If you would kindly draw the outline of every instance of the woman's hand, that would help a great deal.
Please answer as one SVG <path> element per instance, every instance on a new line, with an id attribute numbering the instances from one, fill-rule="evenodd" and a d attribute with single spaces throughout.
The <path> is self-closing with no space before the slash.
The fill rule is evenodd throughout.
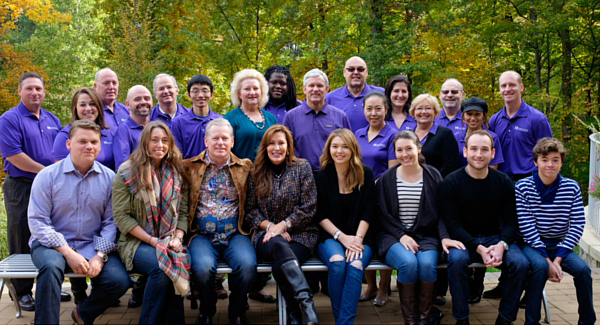
<path id="1" fill-rule="evenodd" d="M 183 248 L 181 239 L 178 237 L 173 237 L 168 243 L 168 248 L 176 252 L 181 252 Z"/>
<path id="2" fill-rule="evenodd" d="M 342 233 L 341 233 L 338 238 L 339 241 L 347 250 L 355 252 L 361 252 L 365 249 L 364 248 L 362 241 L 356 236 L 349 236 Z"/>
<path id="3" fill-rule="evenodd" d="M 356 259 L 362 259 L 362 255 L 363 251 L 362 250 L 358 251 L 352 251 L 348 249 L 347 248 L 345 253 L 346 257 L 346 262 L 350 262 Z"/>
<path id="4" fill-rule="evenodd" d="M 281 234 L 281 235 L 287 242 L 291 242 L 291 236 L 287 231 Z"/>
<path id="5" fill-rule="evenodd" d="M 419 246 L 413 238 L 407 235 L 403 235 L 400 239 L 400 243 L 404 246 L 404 248 L 410 251 L 415 254 L 417 253 L 420 246 Z"/>
<path id="6" fill-rule="evenodd" d="M 277 223 L 279 224 L 271 224 L 271 225 L 268 230 L 263 237 L 263 244 L 265 244 L 271 239 L 274 237 L 282 235 L 282 237 L 284 233 L 287 233 L 285 224 L 282 222 Z M 284 235 L 284 239 L 289 242 L 291 239 L 291 237 L 288 241 Z M 289 238 L 289 233 L 288 236 Z"/>
<path id="7" fill-rule="evenodd" d="M 463 243 L 459 241 L 450 239 L 449 238 L 445 238 L 441 240 L 442 247 L 443 249 L 446 254 L 449 254 L 449 248 L 455 248 L 460 250 L 464 250 L 466 249 Z"/>

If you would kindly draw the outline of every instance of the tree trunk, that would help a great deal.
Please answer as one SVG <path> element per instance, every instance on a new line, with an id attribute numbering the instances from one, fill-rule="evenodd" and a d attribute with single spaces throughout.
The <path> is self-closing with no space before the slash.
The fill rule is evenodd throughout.
<path id="1" fill-rule="evenodd" d="M 561 108 L 566 112 L 571 112 L 572 100 L 572 61 L 571 63 L 572 55 L 572 43 L 570 39 L 570 34 L 569 27 L 567 26 L 561 28 L 558 32 L 562 46 L 562 78 L 560 94 L 561 94 L 563 107 Z M 570 132 L 571 126 L 569 122 L 571 118 L 565 118 L 562 123 L 563 141 L 565 143 L 570 141 L 571 136 Z"/>
<path id="2" fill-rule="evenodd" d="M 533 44 L 535 56 L 535 67 L 536 85 L 538 92 L 542 88 L 541 79 L 541 56 L 539 47 L 539 43 L 537 31 L 534 31 L 533 34 L 534 44 Z M 531 20 L 535 29 L 537 30 L 537 14 L 534 5 L 534 0 L 530 0 L 531 5 L 530 8 L 530 14 Z"/>

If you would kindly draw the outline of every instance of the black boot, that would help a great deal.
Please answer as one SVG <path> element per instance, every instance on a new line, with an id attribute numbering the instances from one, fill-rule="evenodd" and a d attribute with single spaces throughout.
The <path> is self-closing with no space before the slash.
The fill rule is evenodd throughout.
<path id="1" fill-rule="evenodd" d="M 435 284 L 435 282 L 420 282 L 419 306 L 419 323 L 424 325 L 429 324 L 429 317 L 433 304 L 433 299 Z"/>
<path id="2" fill-rule="evenodd" d="M 404 323 L 407 325 L 413 325 L 417 324 L 417 319 L 415 319 L 415 303 L 416 305 L 415 296 L 415 282 L 411 283 L 399 283 L 398 287 L 399 291 L 400 303 L 402 312 L 404 319 Z"/>
<path id="3" fill-rule="evenodd" d="M 293 260 L 280 265 L 281 272 L 287 281 L 286 285 L 282 287 L 282 290 L 290 290 L 303 313 L 304 315 L 304 323 L 309 324 L 318 324 L 318 318 L 317 311 L 314 305 L 312 292 L 309 287 L 302 271 L 297 261 Z"/>

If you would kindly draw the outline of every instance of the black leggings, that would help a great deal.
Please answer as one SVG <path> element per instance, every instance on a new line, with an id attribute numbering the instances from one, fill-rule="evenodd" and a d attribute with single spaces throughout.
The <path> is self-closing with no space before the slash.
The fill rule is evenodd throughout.
<path id="1" fill-rule="evenodd" d="M 262 243 L 264 237 L 264 233 L 259 239 L 256 250 L 259 260 L 268 261 L 266 262 L 273 261 L 272 270 L 273 275 L 278 282 L 282 281 L 280 268 L 282 264 L 292 260 L 297 260 L 300 265 L 301 265 L 311 258 L 313 254 L 312 254 L 311 250 L 302 244 L 294 241 L 288 243 L 283 237 L 279 236 L 272 238 L 265 244 Z"/>

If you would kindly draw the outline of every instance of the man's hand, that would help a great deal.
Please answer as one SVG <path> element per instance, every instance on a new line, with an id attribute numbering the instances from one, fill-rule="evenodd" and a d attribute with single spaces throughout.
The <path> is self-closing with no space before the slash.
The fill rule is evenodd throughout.
<path id="1" fill-rule="evenodd" d="M 557 268 L 553 261 L 552 261 L 548 258 L 546 258 L 549 268 L 548 273 L 548 279 L 549 281 L 557 283 L 561 281 L 561 278 L 559 274 L 560 272 Z"/>
<path id="2" fill-rule="evenodd" d="M 100 257 L 96 255 L 90 259 L 89 262 L 89 268 L 87 272 L 85 273 L 86 277 L 90 278 L 94 278 L 98 276 L 98 275 L 101 271 L 104 265 L 104 263 Z"/>
<path id="3" fill-rule="evenodd" d="M 476 252 L 481 256 L 483 262 L 486 266 L 491 267 L 494 262 L 494 257 L 492 256 L 490 248 L 486 248 L 485 246 L 481 245 L 480 244 L 477 248 Z"/>
<path id="4" fill-rule="evenodd" d="M 496 267 L 501 265 L 503 261 L 504 247 L 504 245 L 500 242 L 495 245 L 490 246 L 488 249 L 493 258 L 493 261 L 491 265 L 492 267 Z"/>
<path id="5" fill-rule="evenodd" d="M 74 273 L 83 275 L 87 273 L 90 267 L 89 263 L 88 262 L 83 256 L 78 253 L 72 250 L 70 254 L 69 252 L 66 256 L 64 256 L 69 266 L 73 271 Z"/>
<path id="6" fill-rule="evenodd" d="M 562 265 L 561 267 L 562 259 L 561 257 L 555 257 L 554 261 L 553 262 L 554 265 L 557 273 L 558 279 L 559 281 L 562 280 L 563 276 Z"/>

